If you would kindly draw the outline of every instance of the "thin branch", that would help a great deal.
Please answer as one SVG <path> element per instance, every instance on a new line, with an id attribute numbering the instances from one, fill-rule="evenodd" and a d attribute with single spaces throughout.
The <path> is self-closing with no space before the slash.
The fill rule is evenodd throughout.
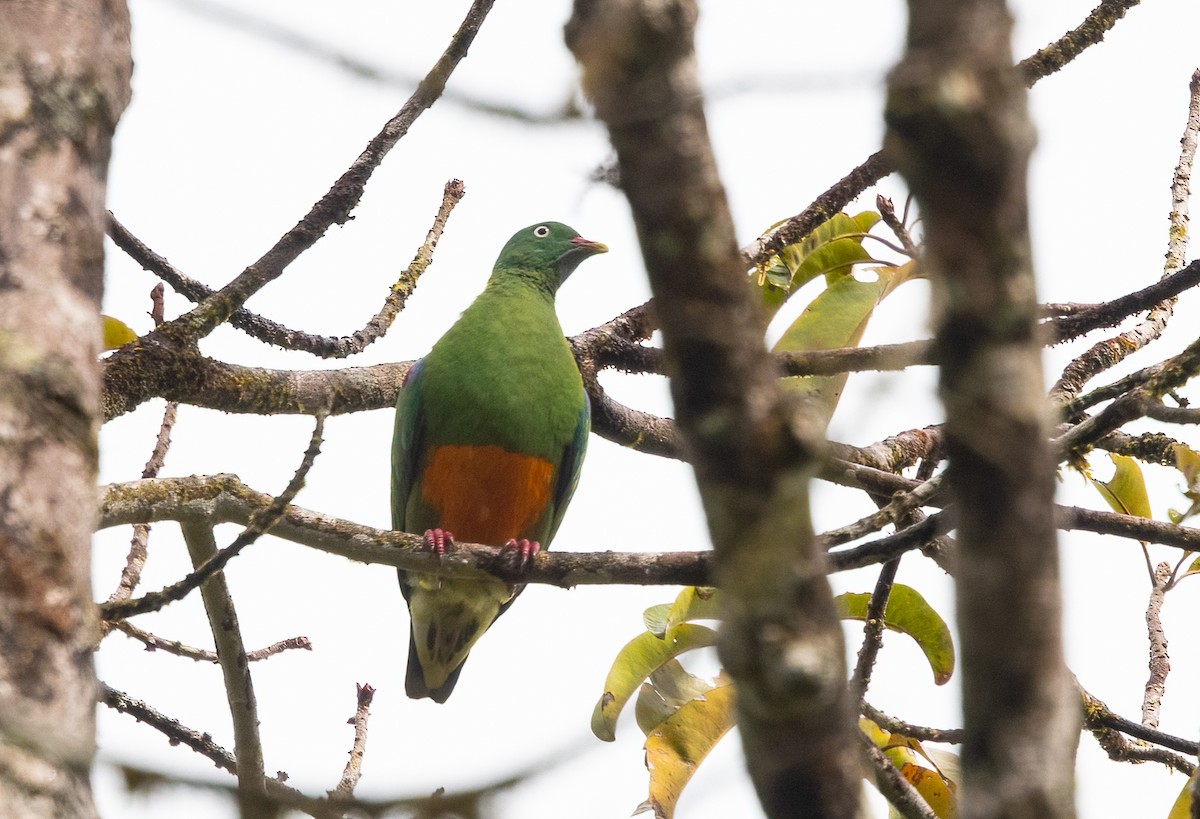
<path id="1" fill-rule="evenodd" d="M 101 682 L 98 700 L 109 708 L 129 715 L 164 734 L 172 746 L 183 745 L 213 762 L 216 767 L 236 775 L 237 764 L 233 755 L 215 743 L 207 732 L 199 732 L 186 727 L 176 720 L 166 716 L 141 701 L 134 698 Z M 327 800 L 313 799 L 291 788 L 278 779 L 268 778 L 265 782 L 268 799 L 277 804 L 296 808 L 323 819 L 341 818 L 342 814 L 332 812 Z M 178 781 L 178 777 L 171 777 L 173 782 Z"/>
<path id="2" fill-rule="evenodd" d="M 400 111 L 390 119 L 327 193 L 317 201 L 299 223 L 283 235 L 272 248 L 219 291 L 188 313 L 143 336 L 137 345 L 125 345 L 106 360 L 103 405 L 106 418 L 131 409 L 153 393 L 154 363 L 188 348 L 230 318 L 251 295 L 282 274 L 286 267 L 323 236 L 333 224 L 344 224 L 360 200 L 370 176 L 424 110 L 437 100 L 454 68 L 462 60 L 495 0 L 475 0 L 449 45 Z"/>
<path id="3" fill-rule="evenodd" d="M 867 737 L 859 732 L 859 744 L 868 762 L 876 787 L 894 809 L 906 819 L 938 819 L 936 813 L 908 780 L 900 774 L 889 758 Z"/>
<path id="4" fill-rule="evenodd" d="M 1167 423 L 1186 425 L 1200 425 L 1200 407 L 1168 407 L 1160 401 L 1149 401 L 1143 407 L 1145 416 L 1149 418 Z"/>
<path id="5" fill-rule="evenodd" d="M 305 56 L 326 62 L 362 79 L 396 88 L 407 89 L 417 85 L 420 78 L 398 71 L 383 64 L 369 62 L 353 52 L 340 50 L 320 40 L 266 18 L 250 14 L 240 9 L 201 0 L 172 0 L 175 4 L 203 17 L 244 31 L 256 37 L 294 50 Z M 518 106 L 501 104 L 455 89 L 446 89 L 439 98 L 472 111 L 528 124 L 544 125 L 578 121 L 582 113 L 565 89 L 565 100 L 560 106 L 545 113 L 536 112 Z"/>
<path id="6" fill-rule="evenodd" d="M 281 348 L 306 352 L 324 358 L 345 358 L 358 353 L 384 336 L 416 286 L 418 280 L 432 260 L 432 255 L 451 212 L 465 194 L 465 187 L 460 180 L 452 180 L 445 185 L 442 202 L 424 242 L 409 265 L 391 288 L 380 310 L 364 327 L 347 336 L 320 336 L 289 328 L 240 307 L 230 316 L 230 323 L 254 338 Z M 109 212 L 108 217 L 108 234 L 118 246 L 146 269 L 168 282 L 176 291 L 195 302 L 209 298 L 215 291 L 180 271 L 138 239 Z"/>
<path id="7" fill-rule="evenodd" d="M 1161 732 L 1120 716 L 1115 713 L 1102 701 L 1080 687 L 1079 691 L 1083 705 L 1085 726 L 1090 730 L 1098 728 L 1110 728 L 1138 739 L 1194 757 L 1198 754 L 1200 747 L 1196 741 L 1185 739 Z"/>
<path id="8" fill-rule="evenodd" d="M 1062 453 L 1075 453 L 1144 414 L 1145 408 L 1153 406 L 1162 396 L 1186 383 L 1200 373 L 1200 339 L 1197 339 L 1177 355 L 1161 363 L 1142 385 L 1119 397 L 1095 415 L 1084 419 L 1063 433 L 1055 442 Z"/>
<path id="9" fill-rule="evenodd" d="M 1190 78 L 1188 112 L 1184 132 L 1180 141 L 1181 147 L 1180 158 L 1174 171 L 1171 188 L 1172 207 L 1168 217 L 1169 229 L 1168 249 L 1165 255 L 1165 271 L 1170 273 L 1182 267 L 1186 261 L 1189 232 L 1188 224 L 1189 218 L 1190 183 L 1200 138 L 1200 69 L 1196 69 Z"/>
<path id="10" fill-rule="evenodd" d="M 965 732 L 962 728 L 946 729 L 941 729 L 915 725 L 901 720 L 885 713 L 869 703 L 864 701 L 861 706 L 863 715 L 867 717 L 881 727 L 891 732 L 916 739 L 923 742 L 934 742 L 948 744 L 961 744 L 965 738 Z"/>
<path id="11" fill-rule="evenodd" d="M 148 554 L 149 527 L 144 524 L 134 524 L 130 549 L 116 589 L 110 594 L 109 601 L 129 599 L 140 580 Z M 171 434 L 176 421 L 178 404 L 172 401 L 167 401 L 154 447 L 141 473 L 143 479 L 156 478 L 165 463 L 165 458 L 171 443 Z M 150 315 L 156 327 L 164 323 L 164 288 L 160 281 L 151 290 L 152 309 Z M 110 623 L 101 623 L 101 635 L 107 634 L 111 627 Z"/>
<path id="12" fill-rule="evenodd" d="M 1161 618 L 1162 608 L 1171 577 L 1171 565 L 1161 561 L 1152 573 L 1152 587 L 1145 615 L 1149 645 L 1149 676 L 1144 687 L 1142 710 L 1142 724 L 1149 728 L 1158 729 L 1160 713 L 1167 677 L 1170 671 L 1168 644 Z"/>
<path id="13" fill-rule="evenodd" d="M 169 640 L 142 629 L 125 620 L 119 620 L 112 624 L 113 630 L 119 631 L 140 642 L 145 646 L 147 651 L 160 651 L 199 662 L 218 663 L 219 659 L 216 653 L 203 649 L 186 645 L 176 640 Z M 263 660 L 287 650 L 296 649 L 312 650 L 311 642 L 306 636 L 296 636 L 247 653 L 245 658 L 251 662 Z"/>
<path id="14" fill-rule="evenodd" d="M 1078 395 L 1084 384 L 1100 372 L 1106 370 L 1159 337 L 1173 314 L 1176 299 L 1172 297 L 1164 300 L 1150 310 L 1144 319 L 1132 329 L 1097 344 L 1068 364 L 1058 381 L 1051 389 L 1051 397 L 1059 403 L 1064 403 Z M 1179 160 L 1174 172 L 1171 186 L 1172 206 L 1169 216 L 1169 238 L 1163 277 L 1170 276 L 1182 266 L 1186 257 L 1188 238 L 1187 224 L 1190 181 L 1200 130 L 1200 71 L 1196 71 L 1189 85 L 1189 104 Z"/>
<path id="15" fill-rule="evenodd" d="M 312 647 L 311 640 L 305 636 L 295 636 L 246 653 L 246 659 L 251 662 L 260 661 L 289 650 L 301 649 L 311 651 Z"/>
<path id="16" fill-rule="evenodd" d="M 353 796 L 353 792 L 361 776 L 361 766 L 364 757 L 370 706 L 376 689 L 366 683 L 357 685 L 357 702 L 355 714 L 348 722 L 354 726 L 354 739 L 347 763 L 338 784 L 329 794 L 331 801 L 345 800 Z"/>
<path id="17" fill-rule="evenodd" d="M 1137 291 L 1123 295 L 1102 304 L 1082 306 L 1070 315 L 1058 316 L 1043 323 L 1049 337 L 1048 343 L 1055 344 L 1075 338 L 1095 330 L 1116 325 L 1133 314 L 1150 308 L 1163 301 L 1174 297 L 1200 283 L 1200 260 L 1196 260 L 1185 267 L 1170 272 L 1154 283 Z"/>
<path id="18" fill-rule="evenodd" d="M 885 536 L 849 549 L 829 553 L 829 571 L 836 572 L 883 563 L 915 549 L 922 549 L 933 540 L 949 531 L 953 526 L 951 516 L 944 511 L 922 519 L 891 535 Z"/>
<path id="19" fill-rule="evenodd" d="M 187 728 L 177 721 L 160 713 L 143 702 L 130 697 L 126 694 L 101 682 L 99 701 L 118 712 L 129 714 L 139 721 L 147 724 L 165 735 L 172 745 L 184 745 L 213 762 L 217 767 L 236 775 L 236 763 L 233 755 L 212 740 L 211 735 Z"/>
<path id="20" fill-rule="evenodd" d="M 235 606 L 223 573 L 215 573 L 200 585 L 200 591 L 210 625 L 222 673 L 233 727 L 235 751 L 237 758 L 238 796 L 244 817 L 267 817 L 266 813 L 258 807 L 265 793 L 265 771 L 256 700 Z M 201 523 L 185 522 L 181 528 L 193 565 L 198 567 L 212 560 L 218 551 L 212 527 Z"/>
<path id="21" fill-rule="evenodd" d="M 884 616 L 901 558 L 896 556 L 883 564 L 868 604 L 863 629 L 863 639 L 858 652 L 856 663 L 849 683 L 854 699 L 861 702 L 866 695 L 877 656 L 883 642 Z"/>
<path id="22" fill-rule="evenodd" d="M 322 440 L 325 416 L 318 414 L 312 436 L 301 463 L 283 493 L 271 500 L 270 504 L 251 518 L 249 524 L 229 546 L 217 552 L 177 583 L 135 599 L 110 602 L 101 606 L 101 615 L 105 620 L 123 619 L 134 615 L 157 610 L 170 603 L 182 598 L 218 572 L 245 547 L 256 541 L 259 537 L 278 523 L 300 489 L 319 452 Z M 192 523 L 195 519 L 186 519 L 184 523 Z"/>
<path id="23" fill-rule="evenodd" d="M 1017 67 L 1027 86 L 1031 86 L 1041 79 L 1057 71 L 1075 58 L 1087 48 L 1102 41 L 1105 35 L 1125 15 L 1126 11 L 1139 4 L 1140 0 L 1102 0 L 1098 6 L 1091 11 L 1080 25 L 1018 63 Z"/>
<path id="24" fill-rule="evenodd" d="M 850 203 L 854 198 L 895 170 L 894 165 L 879 150 L 823 193 L 804 210 L 741 249 L 741 255 L 748 268 L 764 264 L 784 247 L 798 242 Z M 1101 41 L 1103 37 L 1124 15 L 1126 10 L 1138 4 L 1141 0 L 1103 0 L 1080 25 L 1018 64 L 1027 86 L 1032 86 L 1040 79 L 1061 68 L 1089 47 Z"/>

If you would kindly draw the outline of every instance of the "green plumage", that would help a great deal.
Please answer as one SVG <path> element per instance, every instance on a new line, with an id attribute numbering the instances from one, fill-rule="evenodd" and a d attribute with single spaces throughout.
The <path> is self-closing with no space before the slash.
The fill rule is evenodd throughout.
<path id="1" fill-rule="evenodd" d="M 577 483 L 589 426 L 589 407 L 580 376 L 555 314 L 554 299 L 559 286 L 583 259 L 607 249 L 602 245 L 581 239 L 572 228 L 549 221 L 518 231 L 501 251 L 486 289 L 410 373 L 398 397 L 392 472 L 392 527 L 416 533 L 445 530 L 464 540 L 500 546 L 522 539 L 548 547 Z M 451 693 L 470 648 L 522 589 L 496 580 L 440 580 L 433 576 L 400 572 L 400 583 L 409 607 L 412 626 L 407 687 L 409 695 L 443 702 Z"/>

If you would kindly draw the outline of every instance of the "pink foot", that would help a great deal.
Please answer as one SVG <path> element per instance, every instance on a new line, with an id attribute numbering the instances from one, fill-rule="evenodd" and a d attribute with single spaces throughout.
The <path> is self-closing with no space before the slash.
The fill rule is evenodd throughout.
<path id="1" fill-rule="evenodd" d="M 528 567 L 530 562 L 533 558 L 540 550 L 540 543 L 536 541 L 530 541 L 526 539 L 516 539 L 510 538 L 504 546 L 508 549 L 515 549 L 518 570 L 524 572 Z"/>
<path id="2" fill-rule="evenodd" d="M 439 557 L 443 555 L 447 546 L 454 547 L 454 538 L 453 533 L 439 528 L 425 530 L 424 537 L 424 542 L 425 548 L 435 552 Z"/>

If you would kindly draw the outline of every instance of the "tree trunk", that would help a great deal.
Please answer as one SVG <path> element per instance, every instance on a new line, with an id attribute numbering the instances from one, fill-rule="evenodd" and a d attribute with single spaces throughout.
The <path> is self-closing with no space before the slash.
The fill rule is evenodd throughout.
<path id="1" fill-rule="evenodd" d="M 131 65 L 128 14 L 123 0 L 0 0 L 0 817 L 94 817 L 88 774 L 94 751 L 95 681 L 91 656 L 99 632 L 90 589 L 90 539 L 95 518 L 100 376 L 97 360 L 100 337 L 98 311 L 102 289 L 106 174 L 114 128 L 129 98 Z"/>
<path id="2" fill-rule="evenodd" d="M 771 816 L 846 819 L 860 815 L 862 788 L 854 715 L 847 688 L 842 635 L 826 573 L 826 556 L 816 545 L 809 516 L 808 483 L 819 462 L 823 423 L 785 396 L 765 347 L 763 317 L 736 245 L 732 221 L 708 136 L 692 38 L 698 12 L 695 0 L 577 0 L 566 38 L 584 70 L 584 84 L 608 130 L 619 161 L 621 183 L 630 204 L 655 299 L 677 420 L 698 485 L 714 547 L 717 579 L 724 596 L 719 654 L 737 685 L 737 717 L 748 767 L 764 810 Z"/>
<path id="3" fill-rule="evenodd" d="M 1051 425 L 1043 384 L 1026 197 L 1027 166 L 1034 139 L 1020 75 L 1013 69 L 1009 41 L 1011 22 L 1003 0 L 911 0 L 907 52 L 890 79 L 885 149 L 909 182 L 920 206 L 925 228 L 926 263 L 933 286 L 941 394 L 946 408 L 946 449 L 958 537 L 958 623 L 961 636 L 964 721 L 962 817 L 1050 819 L 1074 816 L 1073 777 L 1079 708 L 1062 657 L 1060 596 L 1054 510 L 1055 460 L 1049 440 Z"/>

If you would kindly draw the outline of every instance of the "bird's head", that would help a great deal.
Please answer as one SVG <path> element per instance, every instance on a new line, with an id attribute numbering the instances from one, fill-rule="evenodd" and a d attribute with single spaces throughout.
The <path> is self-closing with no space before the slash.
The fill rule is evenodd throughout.
<path id="1" fill-rule="evenodd" d="M 534 274 L 542 278 L 545 286 L 553 293 L 585 258 L 608 251 L 604 244 L 584 239 L 573 228 L 558 222 L 541 222 L 525 228 L 513 235 L 501 251 L 494 268 L 494 272 L 507 271 L 519 272 L 525 275 Z"/>

